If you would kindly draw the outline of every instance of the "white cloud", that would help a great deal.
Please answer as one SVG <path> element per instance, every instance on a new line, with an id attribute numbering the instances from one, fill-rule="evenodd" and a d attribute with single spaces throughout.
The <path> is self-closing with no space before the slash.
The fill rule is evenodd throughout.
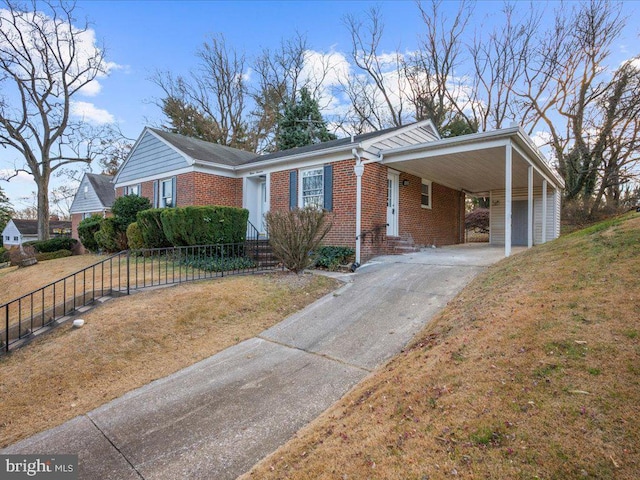
<path id="1" fill-rule="evenodd" d="M 23 183 L 21 184 L 32 183 L 34 182 L 33 176 L 28 173 L 21 171 L 15 176 L 15 170 L 11 169 L 0 169 L 0 180 L 6 180 L 10 178 L 10 183 Z"/>
<path id="2" fill-rule="evenodd" d="M 101 125 L 102 124 L 115 123 L 115 117 L 106 110 L 97 108 L 94 104 L 88 102 L 78 101 L 71 101 L 71 114 L 76 117 L 78 117 L 90 123 Z"/>

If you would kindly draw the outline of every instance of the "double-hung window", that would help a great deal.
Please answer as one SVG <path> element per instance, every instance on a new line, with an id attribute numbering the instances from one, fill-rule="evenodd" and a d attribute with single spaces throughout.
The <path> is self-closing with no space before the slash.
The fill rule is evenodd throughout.
<path id="1" fill-rule="evenodd" d="M 159 198 L 160 202 L 159 207 L 162 208 L 167 207 L 171 207 L 175 206 L 174 197 L 173 199 L 174 191 L 173 185 L 174 179 L 172 178 L 170 179 L 162 180 L 160 183 L 160 196 Z"/>
<path id="2" fill-rule="evenodd" d="M 318 167 L 301 171 L 301 207 L 311 206 L 321 209 L 324 207 L 324 175 L 322 167 Z"/>
<path id="3" fill-rule="evenodd" d="M 421 184 L 421 207 L 431 209 L 432 207 L 432 182 L 426 179 L 422 179 Z"/>
<path id="4" fill-rule="evenodd" d="M 140 186 L 138 183 L 137 185 L 133 185 L 127 186 L 125 188 L 124 194 L 127 195 L 135 195 L 140 196 Z"/>

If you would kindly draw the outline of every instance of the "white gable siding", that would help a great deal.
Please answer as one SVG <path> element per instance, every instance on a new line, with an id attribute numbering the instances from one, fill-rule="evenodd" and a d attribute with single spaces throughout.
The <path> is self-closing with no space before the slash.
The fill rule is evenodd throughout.
<path id="1" fill-rule="evenodd" d="M 147 132 L 140 140 L 138 144 L 119 173 L 117 183 L 122 184 L 135 181 L 142 178 L 171 172 L 189 166 L 186 160 L 182 155 L 152 134 L 153 133 Z"/>
<path id="2" fill-rule="evenodd" d="M 394 135 L 372 144 L 372 148 L 382 150 L 430 142 L 438 139 L 438 138 L 431 129 L 426 126 L 418 128 Z"/>
<path id="3" fill-rule="evenodd" d="M 70 214 L 92 212 L 100 212 L 104 210 L 104 207 L 87 176 L 85 175 L 74 198 L 73 202 L 70 208 Z"/>
<path id="4" fill-rule="evenodd" d="M 491 192 L 490 197 L 490 243 L 500 245 L 505 243 L 505 190 L 496 190 Z M 560 208 L 559 201 L 560 195 L 556 195 L 554 189 L 548 187 L 547 196 L 547 228 L 546 226 L 547 241 L 551 240 L 559 236 L 560 215 Z M 538 244 L 543 243 L 542 236 L 542 187 L 536 187 L 533 192 L 534 200 L 534 244 Z M 512 194 L 513 200 L 527 200 L 527 188 L 514 188 Z"/>
<path id="5" fill-rule="evenodd" d="M 5 227 L 2 233 L 3 244 L 6 249 L 12 246 L 16 246 L 20 244 L 20 238 L 21 234 L 17 228 L 14 224 L 12 220 L 10 220 Z M 19 240 L 13 240 L 16 236 Z"/>

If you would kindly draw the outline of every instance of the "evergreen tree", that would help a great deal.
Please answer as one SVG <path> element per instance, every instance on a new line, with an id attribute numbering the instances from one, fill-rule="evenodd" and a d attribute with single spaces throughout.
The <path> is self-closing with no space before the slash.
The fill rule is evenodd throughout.
<path id="1" fill-rule="evenodd" d="M 7 224 L 14 214 L 13 208 L 8 198 L 2 188 L 0 186 L 0 233 L 2 232 Z M 0 246 L 2 246 L 3 237 L 0 235 Z"/>
<path id="2" fill-rule="evenodd" d="M 309 92 L 306 88 L 302 88 L 300 92 L 300 96 L 297 102 L 286 106 L 280 122 L 279 129 L 276 139 L 276 145 L 278 150 L 286 150 L 291 148 L 304 146 L 337 139 L 336 135 L 328 131 L 325 121 L 320 113 L 319 109 L 318 102 L 312 98 Z"/>

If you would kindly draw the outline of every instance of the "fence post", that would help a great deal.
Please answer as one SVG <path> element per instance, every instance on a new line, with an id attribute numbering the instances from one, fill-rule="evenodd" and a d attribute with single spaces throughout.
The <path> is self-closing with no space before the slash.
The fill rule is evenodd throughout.
<path id="1" fill-rule="evenodd" d="M 130 295 L 130 250 L 127 250 L 126 259 L 126 266 L 127 272 L 126 276 L 127 288 L 127 295 Z"/>
<path id="2" fill-rule="evenodd" d="M 5 314 L 6 312 L 5 319 L 5 324 L 6 328 L 5 332 L 6 336 L 5 341 L 5 351 L 9 353 L 9 305 L 8 303 L 5 307 Z"/>

